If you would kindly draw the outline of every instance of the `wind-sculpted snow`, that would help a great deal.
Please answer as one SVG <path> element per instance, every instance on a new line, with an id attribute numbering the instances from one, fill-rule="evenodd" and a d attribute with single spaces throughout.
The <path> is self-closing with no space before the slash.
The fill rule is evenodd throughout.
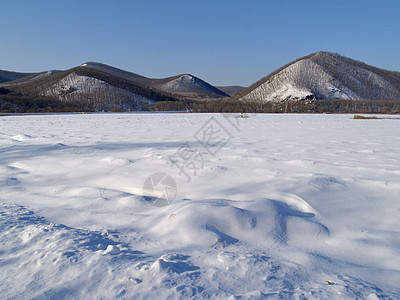
<path id="1" fill-rule="evenodd" d="M 356 120 L 347 115 L 260 115 L 244 118 L 228 115 L 192 114 L 66 114 L 0 117 L 0 298 L 5 299 L 165 299 L 209 298 L 216 299 L 396 299 L 400 296 L 399 196 L 400 192 L 400 139 L 398 135 L 398 120 Z M 163 205 L 153 205 L 150 198 L 142 195 L 144 183 L 153 173 L 167 173 L 176 181 L 177 191 L 175 199 Z M 195 137 L 199 128 L 215 119 L 233 136 L 218 152 L 208 153 Z M 192 177 L 190 181 L 171 162 L 171 156 L 184 147 L 189 142 L 193 151 L 204 156 L 204 167 L 189 171 Z"/>
<path id="2" fill-rule="evenodd" d="M 255 84 L 244 91 L 242 100 L 261 101 L 272 101 L 314 99 L 345 99 L 380 100 L 384 99 L 389 100 L 400 99 L 400 73 L 383 70 L 365 64 L 339 55 L 327 52 L 320 52 L 313 55 L 300 59 L 284 68 L 276 73 Z"/>

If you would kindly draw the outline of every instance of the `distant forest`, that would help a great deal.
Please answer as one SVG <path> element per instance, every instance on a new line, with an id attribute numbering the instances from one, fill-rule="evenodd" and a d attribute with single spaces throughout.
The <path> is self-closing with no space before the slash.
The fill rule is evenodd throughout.
<path id="1" fill-rule="evenodd" d="M 0 88 L 0 112 L 4 113 L 65 112 L 89 112 L 100 111 L 111 112 L 134 111 L 183 111 L 201 113 L 307 113 L 365 113 L 400 114 L 400 101 L 380 100 L 348 100 L 338 99 L 316 100 L 287 100 L 279 102 L 253 102 L 228 98 L 213 99 L 183 100 L 165 101 L 159 101 L 154 104 L 144 103 L 132 110 L 131 108 L 123 109 L 119 106 L 101 106 L 87 105 L 89 103 L 80 99 L 75 101 L 62 101 L 50 97 L 38 96 L 27 96 L 4 88 Z"/>
<path id="2" fill-rule="evenodd" d="M 171 102 L 167 101 L 159 102 L 149 107 L 149 110 L 156 111 L 188 111 L 192 112 L 205 113 L 209 112 L 214 113 L 305 113 L 365 113 L 400 114 L 400 101 L 394 100 L 350 100 L 338 99 L 316 100 L 287 100 L 279 102 L 254 102 L 224 98 L 226 99 L 184 102 L 180 101 Z"/>

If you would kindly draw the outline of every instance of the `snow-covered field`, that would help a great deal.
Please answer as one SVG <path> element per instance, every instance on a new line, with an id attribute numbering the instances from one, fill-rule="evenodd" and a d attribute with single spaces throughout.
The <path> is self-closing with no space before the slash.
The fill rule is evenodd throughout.
<path id="1" fill-rule="evenodd" d="M 400 120 L 354 120 L 351 115 L 252 115 L 248 118 L 238 118 L 234 115 L 200 114 L 78 114 L 70 115 L 0 116 L 0 299 L 138 299 L 189 298 L 236 299 L 392 299 L 400 298 Z"/>

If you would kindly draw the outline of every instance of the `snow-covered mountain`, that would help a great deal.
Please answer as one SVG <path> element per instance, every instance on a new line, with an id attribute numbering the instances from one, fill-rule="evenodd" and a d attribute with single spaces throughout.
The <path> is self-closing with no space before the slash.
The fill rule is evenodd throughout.
<path id="1" fill-rule="evenodd" d="M 190 74 L 183 74 L 171 77 L 160 79 L 149 78 L 133 73 L 129 72 L 103 64 L 94 62 L 86 62 L 82 66 L 93 69 L 125 79 L 129 80 L 141 85 L 169 93 L 198 98 L 208 98 L 230 97 L 227 94 L 197 77 Z"/>
<path id="2" fill-rule="evenodd" d="M 141 76 L 141 75 L 130 72 L 120 69 L 104 64 L 96 62 L 86 62 L 81 65 L 81 67 L 84 67 L 96 70 L 105 73 L 125 79 L 130 80 L 144 79 L 145 77 Z"/>
<path id="3" fill-rule="evenodd" d="M 288 100 L 317 99 L 327 99 L 378 100 L 382 99 L 391 100 L 400 100 L 400 72 L 396 72 L 380 69 L 352 59 L 336 54 L 328 52 L 317 52 L 288 64 L 268 75 L 241 92 L 236 98 L 253 101 L 277 101 Z"/>
<path id="4" fill-rule="evenodd" d="M 39 73 L 2 84 L 1 86 L 14 94 L 32 97 L 39 97 L 53 101 L 51 105 L 54 106 L 54 101 L 64 103 L 63 105 L 70 105 L 78 110 L 98 111 L 105 110 L 141 110 L 148 104 L 152 104 L 157 101 L 166 100 L 178 100 L 173 95 L 159 92 L 138 84 L 130 80 L 84 66 L 80 66 L 65 71 L 57 72 L 52 71 Z"/>
<path id="5" fill-rule="evenodd" d="M 49 111 L 58 111 L 141 110 L 145 109 L 164 110 L 189 110 L 205 112 L 236 111 L 247 110 L 246 102 L 258 102 L 259 106 L 249 109 L 261 112 L 337 112 L 399 113 L 400 94 L 400 72 L 388 71 L 331 52 L 317 52 L 301 58 L 282 67 L 247 88 L 236 86 L 218 88 L 190 74 L 183 74 L 161 79 L 150 78 L 97 62 L 87 62 L 77 67 L 64 71 L 55 70 L 38 73 L 19 73 L 0 70 L 0 85 L 2 97 L 0 101 L 0 112 Z M 341 105 L 348 102 L 337 99 L 352 100 L 364 100 L 351 105 Z M 304 100 L 325 99 L 328 101 L 286 101 L 284 100 Z"/>
<path id="6" fill-rule="evenodd" d="M 79 109 L 88 110 L 140 110 L 145 109 L 148 104 L 153 104 L 160 101 L 182 101 L 203 98 L 214 98 L 229 97 L 228 95 L 202 80 L 192 75 L 187 74 L 161 79 L 153 79 L 119 69 L 100 63 L 89 62 L 65 71 L 51 71 L 32 74 L 1 84 L 2 87 L 18 95 L 42 97 L 67 103 L 71 103 Z"/>
<path id="7" fill-rule="evenodd" d="M 72 72 L 55 83 L 40 91 L 41 95 L 46 96 L 64 101 L 84 101 L 96 111 L 117 108 L 121 110 L 135 110 L 140 109 L 147 104 L 152 104 L 157 102 L 150 97 L 138 92 L 133 92 L 128 89 L 120 88 L 105 81 L 89 76 L 80 75 L 74 72 Z"/>
<path id="8" fill-rule="evenodd" d="M 163 91 L 185 95 L 190 96 L 195 96 L 201 98 L 210 98 L 229 97 L 229 95 L 215 87 L 200 79 L 190 74 L 184 74 L 164 79 L 158 80 L 151 80 L 154 87 Z"/>

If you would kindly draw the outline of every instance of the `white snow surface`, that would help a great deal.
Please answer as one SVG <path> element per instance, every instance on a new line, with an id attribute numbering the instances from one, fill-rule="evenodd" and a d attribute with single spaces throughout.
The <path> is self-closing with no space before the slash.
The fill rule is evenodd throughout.
<path id="1" fill-rule="evenodd" d="M 0 266 L 0 299 L 175 299 L 198 298 L 227 299 L 400 299 L 400 151 L 399 120 L 354 120 L 351 115 L 251 115 L 246 119 L 232 115 L 205 114 L 78 114 L 10 116 L 0 117 Z M 143 184 L 150 175 L 161 172 L 170 175 L 177 184 L 177 195 L 169 205 L 150 205 L 149 198 L 142 196 Z M 204 159 L 200 166 L 185 169 L 189 178 L 173 164 L 178 150 L 186 158 L 195 153 Z M 219 144 L 203 138 L 211 131 L 218 135 Z"/>

